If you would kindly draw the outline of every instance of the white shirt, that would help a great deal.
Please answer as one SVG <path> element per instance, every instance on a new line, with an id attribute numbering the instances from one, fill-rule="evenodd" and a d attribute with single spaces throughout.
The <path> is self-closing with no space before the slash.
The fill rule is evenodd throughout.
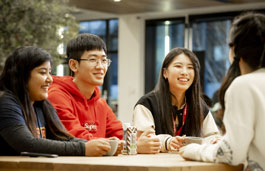
<path id="1" fill-rule="evenodd" d="M 234 165 L 242 163 L 251 165 L 252 169 L 256 168 L 265 169 L 265 93 L 265 69 L 259 69 L 257 71 L 237 77 L 232 83 L 225 94 L 225 103 L 224 124 L 226 129 L 226 133 L 218 143 L 214 145 L 210 144 L 205 144 L 201 145 L 193 144 L 188 145 L 182 148 L 183 156 L 189 158 L 196 160 L 218 162 L 222 162 Z"/>
<path id="2" fill-rule="evenodd" d="M 149 129 L 151 129 L 155 130 L 155 125 L 153 116 L 150 110 L 144 106 L 139 104 L 135 107 L 133 115 L 133 124 L 137 129 L 139 131 L 145 131 Z M 207 141 L 211 141 L 214 137 L 210 137 L 213 135 L 219 135 L 219 131 L 217 126 L 212 115 L 210 111 L 209 111 L 203 122 L 202 129 L 202 137 L 208 137 L 207 140 Z M 162 145 L 161 150 L 161 152 L 165 152 L 167 151 L 165 148 L 165 142 L 167 138 L 171 137 L 171 135 L 165 134 L 161 134 L 157 136 L 160 140 Z M 180 108 L 182 109 L 185 105 L 184 105 Z"/>

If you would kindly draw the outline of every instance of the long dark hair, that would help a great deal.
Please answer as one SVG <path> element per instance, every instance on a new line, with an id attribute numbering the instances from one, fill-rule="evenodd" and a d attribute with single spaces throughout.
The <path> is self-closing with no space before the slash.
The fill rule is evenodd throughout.
<path id="1" fill-rule="evenodd" d="M 200 79 L 199 75 L 200 67 L 199 61 L 194 53 L 187 49 L 178 47 L 171 50 L 167 55 L 164 60 L 161 68 L 158 82 L 154 90 L 155 94 L 160 106 L 159 105 L 161 116 L 161 127 L 164 133 L 169 134 L 175 136 L 173 131 L 172 118 L 173 109 L 172 104 L 172 93 L 170 92 L 168 80 L 164 78 L 163 74 L 163 70 L 167 68 L 176 57 L 181 54 L 184 54 L 189 57 L 192 62 L 195 72 L 194 76 L 194 80 L 192 84 L 185 93 L 186 97 L 186 102 L 188 105 L 188 110 L 187 117 L 185 125 L 185 130 L 183 130 L 187 135 L 194 136 L 200 136 L 201 134 L 202 110 L 202 105 L 203 101 L 202 96 L 200 84 Z"/>
<path id="2" fill-rule="evenodd" d="M 224 78 L 224 79 L 220 87 L 219 94 L 219 100 L 223 110 L 224 110 L 225 106 L 224 98 L 225 94 L 226 91 L 232 82 L 237 76 L 241 75 L 239 65 L 239 59 L 238 57 L 234 57 L 234 61 L 233 62 L 229 68 L 225 77 Z"/>
<path id="3" fill-rule="evenodd" d="M 12 54 L 8 56 L 2 73 L 0 77 L 0 90 L 4 92 L 4 93 L 8 93 L 14 96 L 17 100 L 22 109 L 25 120 L 28 127 L 34 136 L 37 137 L 36 126 L 36 117 L 33 106 L 31 103 L 29 95 L 28 80 L 29 82 L 31 72 L 34 68 L 39 66 L 45 62 L 50 61 L 51 63 L 51 57 L 49 53 L 44 50 L 40 48 L 29 46 L 25 46 L 27 47 L 22 47 L 15 50 Z M 55 109 L 54 109 L 47 99 L 39 102 L 34 102 L 42 107 L 45 119 L 48 127 L 51 132 L 51 135 L 53 139 L 63 140 L 67 140 L 68 138 L 73 136 L 68 133 L 63 126 L 56 115 Z"/>
<path id="4" fill-rule="evenodd" d="M 224 79 L 220 88 L 219 100 L 222 106 L 223 110 L 225 110 L 224 96 L 226 91 L 234 79 L 240 75 L 241 75 L 239 65 L 239 61 L 241 57 L 249 66 L 253 71 L 261 67 L 265 67 L 265 58 L 264 60 L 265 52 L 265 16 L 264 14 L 248 12 L 241 15 L 235 18 L 232 24 L 230 31 L 230 35 L 229 44 L 230 48 L 234 48 L 235 57 L 233 62 L 230 67 Z"/>

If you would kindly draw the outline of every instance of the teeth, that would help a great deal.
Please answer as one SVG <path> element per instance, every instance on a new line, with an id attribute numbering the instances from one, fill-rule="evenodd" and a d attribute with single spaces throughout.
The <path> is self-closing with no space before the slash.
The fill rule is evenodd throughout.
<path id="1" fill-rule="evenodd" d="M 178 80 L 183 81 L 187 81 L 189 80 L 185 78 L 181 78 Z"/>
<path id="2" fill-rule="evenodd" d="M 46 89 L 50 88 L 48 87 L 50 86 L 44 86 L 41 88 Z"/>

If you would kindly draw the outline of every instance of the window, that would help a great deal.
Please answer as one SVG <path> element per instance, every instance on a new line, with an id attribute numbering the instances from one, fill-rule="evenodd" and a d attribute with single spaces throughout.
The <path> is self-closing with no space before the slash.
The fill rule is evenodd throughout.
<path id="1" fill-rule="evenodd" d="M 190 49 L 196 54 L 199 59 L 201 66 L 200 76 L 203 91 L 208 97 L 212 98 L 217 89 L 219 89 L 220 85 L 227 70 L 230 65 L 228 58 L 229 49 L 227 40 L 232 20 L 235 16 L 240 14 L 242 11 L 237 12 L 198 15 L 192 15 L 188 16 L 181 18 L 157 20 L 146 20 L 146 43 L 145 66 L 145 94 L 154 88 L 159 76 L 159 71 L 166 53 L 171 49 L 175 47 L 184 47 L 184 43 Z M 257 10 L 260 12 L 264 12 L 264 10 Z M 186 24 L 184 24 L 186 20 Z"/>
<path id="2" fill-rule="evenodd" d="M 103 20 L 99 20 L 95 21 L 84 21 L 80 22 L 80 28 L 79 33 L 88 33 L 95 34 L 99 36 L 106 42 L 106 31 L 107 21 Z"/>
<path id="3" fill-rule="evenodd" d="M 184 44 L 184 28 L 185 30 L 184 18 L 179 18 L 181 19 L 173 19 L 175 20 L 170 19 L 161 21 L 162 20 L 151 20 L 146 22 L 146 42 L 145 75 L 145 91 L 146 93 L 150 91 L 154 88 L 159 76 L 160 69 L 162 65 L 163 60 L 167 53 L 173 48 L 178 46 L 183 48 Z"/>
<path id="4" fill-rule="evenodd" d="M 192 33 L 192 50 L 198 57 L 200 61 L 201 67 L 201 73 L 200 71 L 202 88 L 204 92 L 208 97 L 212 98 L 214 93 L 218 90 L 225 74 L 230 64 L 228 57 L 229 49 L 227 39 L 229 35 L 229 31 L 233 17 L 230 17 L 230 15 L 224 16 L 207 15 L 205 16 L 200 16 L 190 17 L 191 21 Z"/>

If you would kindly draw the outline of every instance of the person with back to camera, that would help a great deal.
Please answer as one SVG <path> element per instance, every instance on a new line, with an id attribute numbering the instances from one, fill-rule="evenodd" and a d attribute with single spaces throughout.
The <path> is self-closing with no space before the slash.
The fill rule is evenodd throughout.
<path id="1" fill-rule="evenodd" d="M 50 74 L 51 68 L 51 56 L 45 50 L 35 47 L 29 46 L 16 49 L 7 59 L 2 73 L 0 77 L 0 150 L 0 155 L 18 155 L 22 152 L 30 152 L 56 154 L 60 155 L 93 156 L 99 156 L 103 155 L 110 150 L 110 146 L 107 140 L 103 139 L 104 138 L 91 141 L 73 138 L 67 131 L 61 123 L 54 109 L 47 99 L 48 95 L 48 89 L 53 80 Z"/>
<path id="2" fill-rule="evenodd" d="M 230 30 L 229 43 L 230 50 L 229 57 L 233 62 L 220 89 L 220 102 L 224 101 L 223 107 L 224 111 L 224 125 L 226 129 L 226 132 L 222 138 L 215 144 L 204 144 L 200 145 L 196 144 L 191 144 L 181 149 L 181 155 L 185 158 L 210 162 L 216 162 L 227 163 L 233 165 L 244 164 L 244 169 L 247 170 L 260 171 L 265 170 L 265 160 L 264 135 L 265 129 L 264 125 L 265 119 L 265 87 L 264 89 L 265 80 L 265 15 L 258 13 L 244 13 L 234 19 Z M 236 71 L 239 67 L 241 75 L 237 76 Z"/>
<path id="3" fill-rule="evenodd" d="M 55 108 L 60 119 L 66 128 L 73 136 L 84 139 L 89 140 L 97 138 L 102 138 L 117 139 L 119 142 L 119 147 L 116 153 L 121 153 L 123 142 L 124 141 L 118 140 L 123 138 L 123 132 L 122 123 L 118 120 L 117 120 L 115 115 L 104 99 L 100 97 L 101 93 L 98 87 L 103 84 L 104 78 L 111 61 L 107 57 L 107 50 L 104 41 L 98 36 L 91 34 L 80 34 L 67 44 L 67 54 L 69 67 L 73 76 L 53 76 L 54 81 L 49 90 L 49 99 Z"/>
<path id="4" fill-rule="evenodd" d="M 186 138 L 182 135 L 201 137 L 208 137 L 208 141 L 215 139 L 214 137 L 219 134 L 219 132 L 214 120 L 205 102 L 204 102 L 200 87 L 199 71 L 200 67 L 197 57 L 190 50 L 183 48 L 174 48 L 168 53 L 163 62 L 160 72 L 160 76 L 155 89 L 142 97 L 140 99 L 135 106 L 133 116 L 133 124 L 137 127 L 138 133 L 137 132 L 138 142 L 138 153 L 154 153 L 179 150 Z M 156 134 L 158 136 L 152 136 L 152 134 Z"/>

